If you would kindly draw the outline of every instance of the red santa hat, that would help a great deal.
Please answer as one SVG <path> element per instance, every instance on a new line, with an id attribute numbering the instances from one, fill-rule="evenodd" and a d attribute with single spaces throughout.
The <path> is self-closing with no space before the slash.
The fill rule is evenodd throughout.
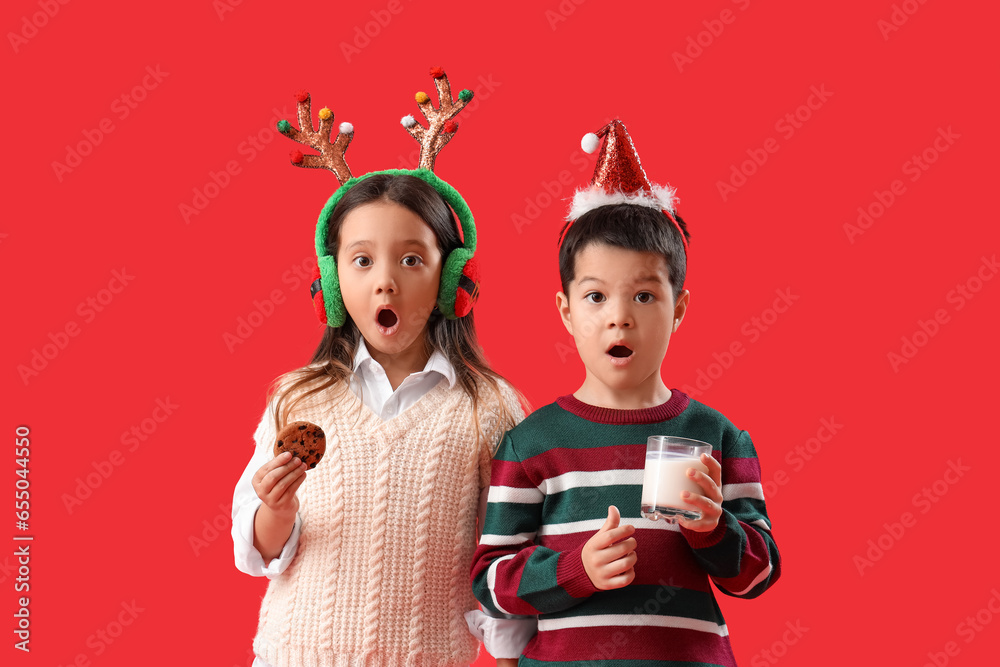
<path id="1" fill-rule="evenodd" d="M 662 186 L 651 183 L 647 177 L 625 125 L 616 118 L 596 133 L 586 133 L 581 142 L 582 149 L 588 153 L 595 152 L 600 144 L 600 139 L 604 138 L 592 181 L 588 186 L 577 191 L 574 196 L 567 220 L 574 221 L 587 212 L 602 206 L 618 204 L 628 204 L 657 209 L 663 212 L 679 232 L 686 254 L 688 250 L 686 236 L 674 217 L 677 200 L 674 188 L 668 185 Z"/>

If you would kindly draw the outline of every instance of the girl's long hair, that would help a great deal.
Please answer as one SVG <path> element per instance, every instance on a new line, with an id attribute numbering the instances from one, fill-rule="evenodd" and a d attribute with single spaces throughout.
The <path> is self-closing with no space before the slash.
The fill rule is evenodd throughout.
<path id="1" fill-rule="evenodd" d="M 345 217 L 357 207 L 374 202 L 393 202 L 410 210 L 423 219 L 434 232 L 443 263 L 449 252 L 462 246 L 457 223 L 449 207 L 433 187 L 415 176 L 377 174 L 355 184 L 336 205 L 330 217 L 327 250 L 330 255 L 337 257 L 340 230 Z M 348 312 L 344 325 L 337 328 L 327 327 L 309 365 L 284 374 L 272 384 L 269 394 L 274 399 L 276 430 L 288 421 L 289 415 L 296 405 L 310 396 L 335 389 L 339 385 L 345 389 L 353 373 L 353 359 L 362 335 Z M 479 420 L 480 392 L 486 389 L 493 392 L 500 407 L 498 417 L 505 430 L 515 426 L 516 418 L 508 408 L 500 387 L 503 377 L 491 369 L 477 338 L 473 312 L 454 320 L 446 319 L 436 308 L 428 320 L 425 342 L 428 355 L 435 349 L 442 351 L 454 366 L 458 382 L 472 401 L 477 439 L 483 438 Z M 523 396 L 511 386 L 519 401 L 526 404 Z"/>

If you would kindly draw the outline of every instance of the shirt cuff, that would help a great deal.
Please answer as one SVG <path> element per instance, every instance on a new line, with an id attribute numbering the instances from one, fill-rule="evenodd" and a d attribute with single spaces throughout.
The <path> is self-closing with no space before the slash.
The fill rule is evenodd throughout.
<path id="1" fill-rule="evenodd" d="M 499 618 L 492 617 L 479 610 L 475 610 L 464 613 L 471 634 L 482 641 L 488 653 L 496 659 L 516 659 L 522 655 L 525 648 L 537 631 L 537 619 L 531 616 L 525 617 Z"/>
<path id="2" fill-rule="evenodd" d="M 262 503 L 259 499 L 257 503 L 242 508 L 234 519 L 232 532 L 236 565 L 239 570 L 249 575 L 273 579 L 277 577 L 288 567 L 295 555 L 301 530 L 302 519 L 297 513 L 291 534 L 278 557 L 265 564 L 262 556 L 253 544 L 254 517 Z"/>
<path id="3" fill-rule="evenodd" d="M 724 510 L 717 525 L 712 531 L 706 532 L 694 531 L 679 525 L 680 531 L 692 548 L 698 549 L 710 547 L 719 543 L 725 535 L 727 528 L 727 512 Z"/>
<path id="4" fill-rule="evenodd" d="M 561 587 L 571 596 L 575 598 L 584 598 L 593 595 L 597 590 L 586 571 L 582 559 L 582 551 L 585 543 L 569 551 L 561 552 L 558 558 L 556 572 L 557 584 Z"/>

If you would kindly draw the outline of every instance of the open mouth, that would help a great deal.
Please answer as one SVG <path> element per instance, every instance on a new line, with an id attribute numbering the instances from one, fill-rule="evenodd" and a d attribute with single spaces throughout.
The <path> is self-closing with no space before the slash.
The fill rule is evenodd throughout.
<path id="1" fill-rule="evenodd" d="M 626 358 L 632 355 L 633 351 L 627 347 L 623 345 L 614 345 L 609 349 L 607 353 L 611 356 L 615 358 Z"/>
<path id="2" fill-rule="evenodd" d="M 377 312 L 376 317 L 376 321 L 380 331 L 384 335 L 391 335 L 397 328 L 399 320 L 398 315 L 389 307 L 382 307 Z"/>

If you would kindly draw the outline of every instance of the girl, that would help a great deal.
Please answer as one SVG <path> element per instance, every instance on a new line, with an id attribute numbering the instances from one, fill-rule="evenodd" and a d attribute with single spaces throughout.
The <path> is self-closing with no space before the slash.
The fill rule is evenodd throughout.
<path id="1" fill-rule="evenodd" d="M 463 615 L 477 607 L 467 578 L 476 542 L 477 502 L 489 482 L 490 456 L 503 433 L 523 418 L 518 393 L 489 367 L 477 340 L 472 314 L 448 320 L 437 308 L 444 258 L 463 245 L 451 209 L 427 178 L 395 172 L 364 176 L 346 190 L 329 215 L 325 252 L 334 258 L 346 316 L 342 326 L 327 328 L 310 364 L 277 379 L 255 437 L 256 449 L 235 490 L 232 528 L 238 569 L 251 575 L 270 577 L 254 642 L 255 667 L 286 665 L 466 665 L 476 659 L 478 642 L 468 631 Z M 327 455 L 307 477 L 305 464 L 286 452 L 272 459 L 272 449 L 279 426 L 298 419 L 318 424 L 327 434 Z"/>

